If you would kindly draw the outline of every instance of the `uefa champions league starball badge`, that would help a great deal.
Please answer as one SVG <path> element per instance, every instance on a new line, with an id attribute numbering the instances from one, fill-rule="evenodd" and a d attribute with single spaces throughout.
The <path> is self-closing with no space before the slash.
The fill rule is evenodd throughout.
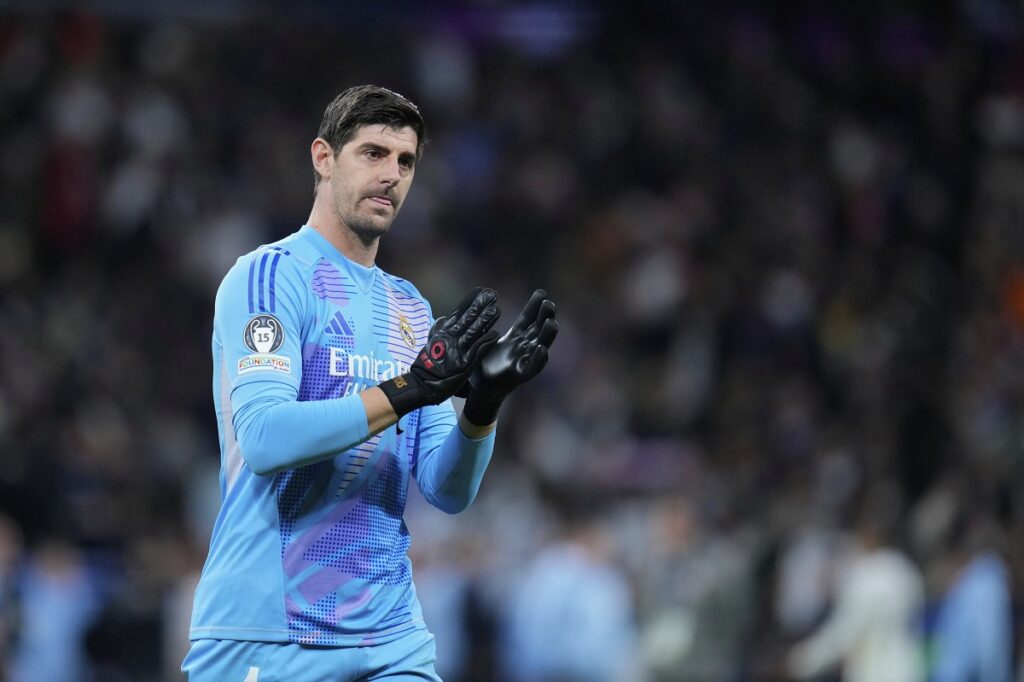
<path id="1" fill-rule="evenodd" d="M 282 326 L 278 319 L 271 315 L 260 315 L 250 320 L 245 329 L 244 336 L 244 343 L 253 352 L 261 354 L 268 354 L 276 352 L 283 345 L 285 334 Z"/>

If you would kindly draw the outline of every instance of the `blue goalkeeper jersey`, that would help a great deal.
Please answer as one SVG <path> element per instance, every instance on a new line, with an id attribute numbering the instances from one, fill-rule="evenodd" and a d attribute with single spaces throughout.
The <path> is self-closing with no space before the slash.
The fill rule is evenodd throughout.
<path id="1" fill-rule="evenodd" d="M 410 476 L 416 477 L 427 501 L 449 512 L 460 511 L 472 499 L 489 459 L 494 436 L 472 441 L 460 432 L 450 401 L 413 411 L 384 431 L 369 438 L 366 415 L 357 392 L 406 371 L 427 338 L 432 319 L 430 306 L 409 282 L 348 260 L 308 224 L 283 240 L 243 256 L 227 274 L 217 294 L 213 336 L 213 390 L 221 447 L 221 508 L 213 530 L 209 553 L 196 592 L 190 637 L 352 646 L 386 642 L 424 626 L 411 575 L 410 538 L 403 517 Z M 473 481 L 468 499 L 463 493 L 467 479 Z"/>

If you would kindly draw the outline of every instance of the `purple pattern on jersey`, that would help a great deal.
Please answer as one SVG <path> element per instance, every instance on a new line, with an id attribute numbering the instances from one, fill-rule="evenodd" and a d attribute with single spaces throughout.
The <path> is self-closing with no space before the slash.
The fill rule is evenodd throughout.
<path id="1" fill-rule="evenodd" d="M 340 513 L 333 512 L 310 528 L 287 549 L 284 557 L 286 566 L 299 566 L 311 560 L 321 566 L 334 568 L 371 583 L 395 585 L 409 582 L 404 560 L 408 543 L 408 533 L 401 518 L 404 511 L 405 493 L 402 483 L 403 475 L 395 456 L 382 456 L 374 462 L 369 482 L 351 506 L 344 503 L 336 505 Z"/>
<path id="2" fill-rule="evenodd" d="M 318 298 L 328 300 L 343 308 L 349 301 L 355 292 L 355 285 L 340 272 L 336 266 L 325 259 L 321 257 L 314 269 L 311 282 L 311 289 Z"/>
<path id="3" fill-rule="evenodd" d="M 332 460 L 277 475 L 276 488 L 281 529 L 281 559 L 286 578 L 285 608 L 290 630 L 290 641 L 309 644 L 336 644 L 338 628 L 348 618 L 358 619 L 371 605 L 379 586 L 407 586 L 412 581 L 407 556 L 410 539 L 403 517 L 410 470 L 415 453 L 419 413 L 413 412 L 404 419 L 404 433 L 397 438 L 397 451 L 382 451 L 380 434 Z M 332 399 L 363 388 L 361 378 L 349 376 L 348 355 L 355 350 L 355 337 L 338 332 L 329 321 L 317 343 L 304 344 L 299 401 Z M 426 340 L 430 317 L 423 302 L 403 295 L 399 303 L 388 285 L 374 287 L 374 302 L 383 314 L 374 317 L 374 334 L 386 344 L 394 360 L 411 363 L 417 351 L 403 341 L 399 312 L 419 342 Z M 412 627 L 409 605 L 403 603 L 385 617 L 376 633 L 377 637 L 396 628 Z M 318 281 L 314 272 L 313 291 L 334 302 L 344 287 L 325 275 Z M 316 513 L 322 505 L 325 514 L 311 525 L 297 531 L 296 522 Z"/>
<path id="4" fill-rule="evenodd" d="M 351 378 L 346 375 L 331 375 L 331 364 L 332 348 L 340 348 L 346 351 L 351 351 L 354 347 L 354 339 L 350 337 L 335 337 L 333 345 L 307 344 L 303 346 L 302 353 L 303 358 L 302 377 L 300 384 L 298 396 L 298 401 L 324 400 L 344 396 Z"/>
<path id="5" fill-rule="evenodd" d="M 352 580 L 353 576 L 335 567 L 321 567 L 302 582 L 298 588 L 299 593 L 306 602 L 311 604 L 319 601 L 326 596 Z"/>
<path id="6" fill-rule="evenodd" d="M 407 482 L 397 456 L 386 453 L 375 461 L 369 483 L 360 495 L 332 504 L 324 516 L 299 534 L 295 535 L 295 522 L 298 517 L 309 513 L 309 507 L 316 504 L 322 495 L 331 493 L 324 486 L 331 481 L 334 467 L 330 461 L 279 474 L 277 482 L 278 504 L 281 521 L 282 563 L 287 579 L 286 609 L 292 641 L 317 644 L 333 644 L 332 632 L 345 616 L 360 611 L 372 598 L 372 585 L 406 586 L 412 581 L 406 556 L 411 539 L 403 519 Z M 344 587 L 353 583 L 355 591 L 338 603 Z"/>
<path id="7" fill-rule="evenodd" d="M 414 412 L 403 420 L 403 435 L 383 439 L 381 433 L 334 459 L 278 474 L 275 486 L 281 523 L 281 559 L 286 578 L 285 606 L 291 641 L 308 644 L 336 644 L 340 627 L 348 619 L 360 620 L 373 605 L 374 597 L 383 586 L 402 587 L 412 583 L 408 554 L 410 543 L 409 531 L 403 520 L 410 473 L 416 457 L 419 413 Z M 298 400 L 321 400 L 339 397 L 365 388 L 369 379 L 348 366 L 355 348 L 354 334 L 374 334 L 393 359 L 409 366 L 428 336 L 430 320 L 425 302 L 393 289 L 384 276 L 377 276 L 373 292 L 373 330 L 355 330 L 340 310 L 317 324 L 324 332 L 302 347 L 302 376 Z M 333 264 L 323 259 L 314 266 L 310 288 L 317 297 L 342 307 L 356 294 L 354 284 Z M 410 604 L 402 602 L 378 623 L 375 636 L 412 626 Z M 382 442 L 387 444 L 389 452 L 382 451 Z"/>
<path id="8" fill-rule="evenodd" d="M 299 384 L 299 400 L 325 400 L 345 395 L 351 378 L 344 372 L 346 365 L 344 358 L 338 361 L 338 374 L 331 375 L 331 358 L 333 350 L 339 348 L 345 351 L 343 357 L 355 347 L 355 339 L 349 336 L 332 337 L 330 345 L 318 345 L 314 343 L 308 343 L 302 346 L 302 380 Z"/>

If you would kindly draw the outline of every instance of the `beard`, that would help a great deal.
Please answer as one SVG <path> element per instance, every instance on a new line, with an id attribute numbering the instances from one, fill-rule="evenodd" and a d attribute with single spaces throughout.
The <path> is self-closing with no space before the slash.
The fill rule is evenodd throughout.
<path id="1" fill-rule="evenodd" d="M 362 214 L 355 210 L 347 212 L 342 210 L 340 198 L 336 194 L 335 213 L 340 223 L 348 228 L 360 241 L 363 245 L 368 247 L 389 231 L 391 223 L 397 213 L 397 205 L 395 205 L 393 214 L 389 217 Z"/>
<path id="2" fill-rule="evenodd" d="M 390 224 L 382 225 L 376 223 L 370 218 L 362 216 L 352 216 L 349 220 L 342 220 L 342 224 L 346 225 L 352 233 L 356 235 L 364 246 L 370 246 L 388 231 Z"/>

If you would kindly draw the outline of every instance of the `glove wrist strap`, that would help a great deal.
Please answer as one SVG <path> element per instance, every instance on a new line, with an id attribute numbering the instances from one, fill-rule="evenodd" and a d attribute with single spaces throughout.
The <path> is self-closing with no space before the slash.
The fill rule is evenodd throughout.
<path id="1" fill-rule="evenodd" d="M 406 414 L 421 407 L 429 402 L 427 394 L 414 374 L 410 372 L 391 378 L 377 385 L 384 392 L 396 414 L 400 418 Z"/>
<path id="2" fill-rule="evenodd" d="M 472 424 L 476 426 L 486 426 L 496 421 L 498 412 L 503 401 L 492 402 L 486 401 L 478 397 L 471 393 L 465 404 L 463 411 L 463 416 Z"/>

